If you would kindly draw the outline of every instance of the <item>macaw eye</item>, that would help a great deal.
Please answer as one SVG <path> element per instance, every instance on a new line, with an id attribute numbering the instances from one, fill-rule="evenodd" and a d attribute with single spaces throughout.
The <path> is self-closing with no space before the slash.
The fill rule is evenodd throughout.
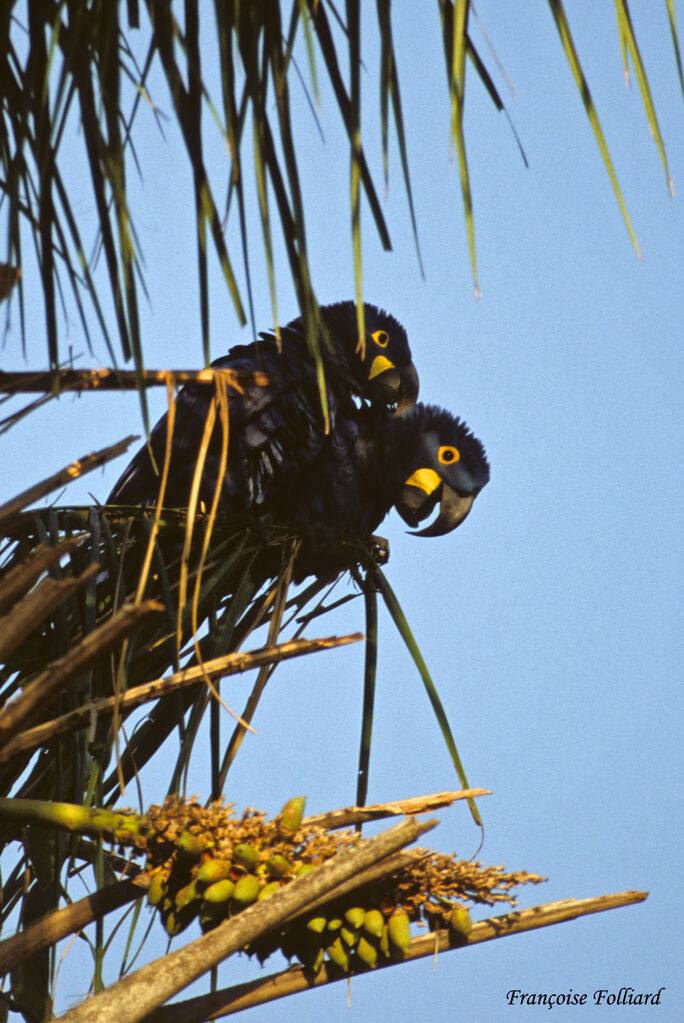
<path id="1" fill-rule="evenodd" d="M 449 445 L 442 445 L 438 451 L 438 458 L 440 463 L 448 465 L 460 460 L 460 452 L 456 447 Z"/>
<path id="2" fill-rule="evenodd" d="M 387 346 L 389 342 L 389 335 L 387 331 L 383 330 L 379 330 L 371 334 L 373 340 L 379 347 L 383 348 Z"/>

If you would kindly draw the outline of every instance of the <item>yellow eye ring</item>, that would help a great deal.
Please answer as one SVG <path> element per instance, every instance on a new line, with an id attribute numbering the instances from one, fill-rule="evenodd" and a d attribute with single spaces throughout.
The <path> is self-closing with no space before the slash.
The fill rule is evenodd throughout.
<path id="1" fill-rule="evenodd" d="M 379 347 L 384 348 L 388 346 L 389 340 L 389 335 L 387 331 L 383 330 L 379 330 L 374 332 L 371 336 L 373 340 Z"/>
<path id="2" fill-rule="evenodd" d="M 446 465 L 451 464 L 459 460 L 460 460 L 460 452 L 456 447 L 449 445 L 444 445 L 439 448 L 438 455 L 439 462 Z"/>

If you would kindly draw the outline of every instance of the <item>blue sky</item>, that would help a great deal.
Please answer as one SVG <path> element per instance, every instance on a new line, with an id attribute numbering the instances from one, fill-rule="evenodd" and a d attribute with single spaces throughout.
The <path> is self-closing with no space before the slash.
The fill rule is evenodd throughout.
<path id="1" fill-rule="evenodd" d="M 680 198 L 670 199 L 636 84 L 625 87 L 614 14 L 583 3 L 567 10 L 644 259 L 634 253 L 546 5 L 506 5 L 480 0 L 477 12 L 516 91 L 508 93 L 474 24 L 471 31 L 507 104 L 531 166 L 525 169 L 510 129 L 469 68 L 465 123 L 472 182 L 481 298 L 473 298 L 457 163 L 450 161 L 448 105 L 436 5 L 428 5 L 418 26 L 414 5 L 395 4 L 394 30 L 425 279 L 418 270 L 396 147 L 390 153 L 390 189 L 384 204 L 394 251 L 383 253 L 368 214 L 363 225 L 364 298 L 390 310 L 406 326 L 421 379 L 421 398 L 463 416 L 487 447 L 493 475 L 462 528 L 442 539 L 413 538 L 393 513 L 380 530 L 392 544 L 388 573 L 439 689 L 471 784 L 494 790 L 480 805 L 486 832 L 479 859 L 547 875 L 547 885 L 521 892 L 521 905 L 637 888 L 651 890 L 646 903 L 445 956 L 353 980 L 351 1016 L 344 984 L 251 1011 L 255 1023 L 296 1015 L 301 1019 L 413 1020 L 427 1009 L 435 1022 L 537 1018 L 539 1009 L 506 1006 L 509 988 L 535 991 L 656 990 L 664 985 L 662 1017 L 674 1020 L 684 993 L 680 969 L 681 708 L 681 361 L 684 222 Z M 229 799 L 275 812 L 290 795 L 306 791 L 311 813 L 354 801 L 364 653 L 360 645 L 280 667 L 272 680 L 228 781 Z M 150 300 L 141 307 L 148 366 L 188 368 L 201 363 L 190 175 L 171 124 L 163 141 L 150 114 L 139 114 L 137 148 L 145 182 L 131 180 Z M 381 613 L 378 691 L 368 800 L 380 802 L 459 786 L 420 681 L 386 613 Z M 302 96 L 296 124 L 315 289 L 322 303 L 354 296 L 348 204 L 348 155 L 332 96 L 322 89 L 321 138 Z M 137 396 L 62 398 L 3 436 L 0 470 L 8 497 L 79 456 L 141 429 Z M 683 175 L 682 103 L 665 9 L 639 0 L 632 12 L 677 190 Z M 381 189 L 375 22 L 370 6 L 362 31 L 365 103 L 362 130 L 372 171 Z M 211 266 L 212 357 L 249 336 L 240 330 L 215 262 Z M 441 813 L 441 826 L 427 840 L 436 848 L 472 856 L 481 838 L 463 805 Z M 27 359 L 22 358 L 17 314 L 0 359 L 5 370 L 44 366 L 44 327 L 38 305 L 30 311 Z M 125 464 L 125 459 L 72 485 L 62 500 L 77 504 L 104 498 Z M 253 258 L 257 328 L 269 328 L 272 317 L 256 219 Z M 324 634 L 363 629 L 363 604 L 356 600 L 322 622 Z M 276 267 L 281 321 L 298 314 L 282 250 Z M 207 117 L 207 161 L 215 181 L 225 174 L 225 151 Z M 74 146 L 73 179 L 84 178 L 80 217 L 95 224 L 85 165 L 79 146 Z M 82 991 L 83 976 L 66 961 L 59 987 L 63 1006 Z M 555 1009 L 565 1019 L 614 1020 L 619 1008 Z M 221 967 L 220 985 L 252 977 L 256 967 L 242 960 Z M 187 791 L 207 794 L 208 765 L 199 751 Z M 63 331 L 74 352 L 87 352 L 79 322 L 71 309 Z M 225 698 L 238 708 L 251 688 L 249 679 L 224 684 Z M 147 778 L 148 802 L 164 796 L 164 779 Z M 107 364 L 104 344 L 80 365 Z M 655 1009 L 631 1008 L 630 1020 L 651 1019 Z M 160 392 L 149 399 L 156 419 L 166 401 Z M 30 262 L 24 269 L 28 295 L 37 278 Z M 171 110 L 161 84 L 156 103 Z"/>

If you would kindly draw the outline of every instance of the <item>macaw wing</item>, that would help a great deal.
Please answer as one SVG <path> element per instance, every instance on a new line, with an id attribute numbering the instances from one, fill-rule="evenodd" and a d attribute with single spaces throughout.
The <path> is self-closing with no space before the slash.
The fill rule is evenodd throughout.
<path id="1" fill-rule="evenodd" d="M 220 510 L 248 511 L 267 508 L 271 491 L 279 477 L 297 474 L 306 463 L 317 456 L 326 442 L 317 386 L 312 369 L 306 359 L 279 352 L 275 344 L 259 342 L 234 348 L 229 355 L 215 361 L 213 367 L 236 370 L 243 374 L 265 373 L 267 384 L 250 381 L 238 388 L 228 386 L 229 431 L 227 468 L 220 483 L 221 492 Z M 181 390 L 176 400 L 170 467 L 164 503 L 168 507 L 187 507 L 213 393 L 211 386 L 192 383 Z M 169 417 L 167 412 L 151 431 L 149 442 L 139 450 L 111 492 L 107 503 L 128 504 L 154 504 L 158 498 L 161 474 L 164 463 Z M 223 429 L 218 413 L 205 456 L 198 498 L 208 506 L 212 501 L 221 471 Z"/>

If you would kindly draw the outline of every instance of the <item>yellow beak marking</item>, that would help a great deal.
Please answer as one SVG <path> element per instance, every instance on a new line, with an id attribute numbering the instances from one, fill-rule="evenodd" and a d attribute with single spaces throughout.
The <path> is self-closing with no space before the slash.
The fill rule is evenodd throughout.
<path id="1" fill-rule="evenodd" d="M 411 485 L 419 488 L 429 495 L 433 493 L 442 482 L 439 476 L 434 470 L 426 468 L 422 468 L 417 470 L 405 481 L 405 485 Z"/>
<path id="2" fill-rule="evenodd" d="M 372 362 L 368 377 L 369 381 L 386 370 L 395 368 L 393 363 L 391 363 L 384 355 L 378 355 Z"/>

